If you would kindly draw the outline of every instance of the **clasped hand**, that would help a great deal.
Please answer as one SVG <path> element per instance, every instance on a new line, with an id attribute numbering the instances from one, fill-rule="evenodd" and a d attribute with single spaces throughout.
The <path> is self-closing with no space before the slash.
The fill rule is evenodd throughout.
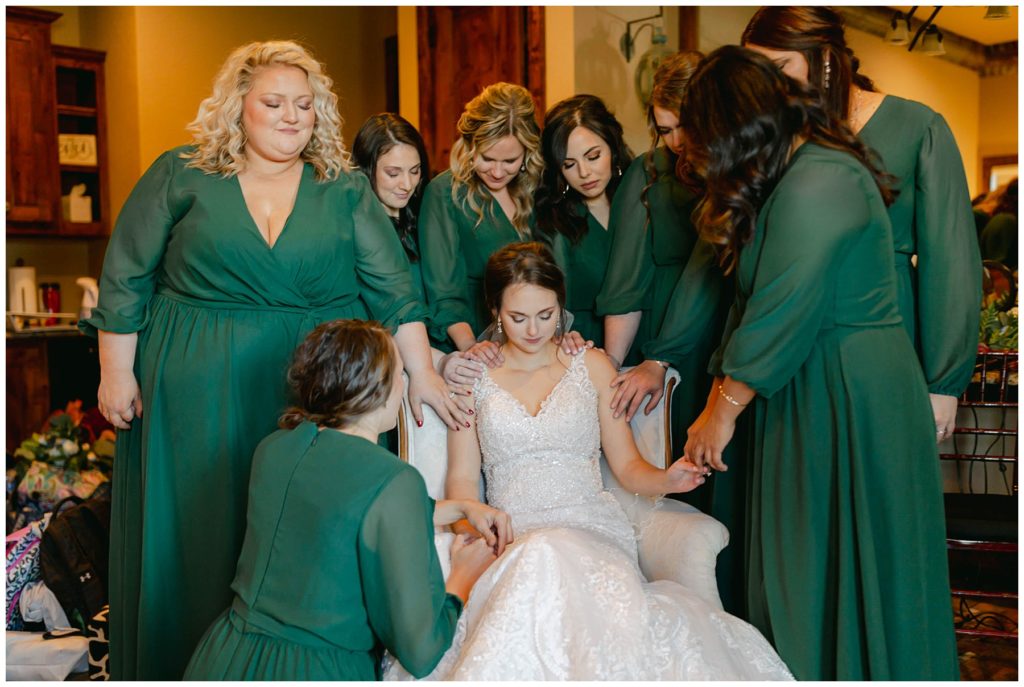
<path id="1" fill-rule="evenodd" d="M 684 450 L 684 458 L 701 467 L 706 465 L 718 471 L 727 471 L 728 467 L 723 460 L 722 455 L 735 431 L 735 421 L 730 421 L 714 416 L 713 405 L 709 405 L 687 431 L 688 438 Z"/>
<path id="2" fill-rule="evenodd" d="M 507 545 L 514 541 L 514 536 L 510 516 L 506 513 L 480 502 L 467 500 L 461 503 L 461 508 L 463 516 L 466 520 L 492 548 L 496 556 L 500 556 L 504 551 Z"/>

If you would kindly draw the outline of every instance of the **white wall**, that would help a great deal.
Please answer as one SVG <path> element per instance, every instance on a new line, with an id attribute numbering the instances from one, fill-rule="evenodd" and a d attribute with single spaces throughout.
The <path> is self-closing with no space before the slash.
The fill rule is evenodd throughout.
<path id="1" fill-rule="evenodd" d="M 643 28 L 636 40 L 633 58 L 627 63 L 619 48 L 619 41 L 625 30 L 627 21 L 657 14 L 659 8 L 655 6 L 609 7 L 576 7 L 574 13 L 574 71 L 575 93 L 587 93 L 601 97 L 623 126 L 626 141 L 637 154 L 650 146 L 645 113 L 635 92 L 634 75 L 641 54 L 651 46 L 651 28 Z M 651 20 L 653 24 L 662 26 L 668 38 L 667 47 L 672 50 L 678 50 L 678 9 L 666 6 L 663 17 Z M 641 24 L 632 26 L 633 34 Z"/>

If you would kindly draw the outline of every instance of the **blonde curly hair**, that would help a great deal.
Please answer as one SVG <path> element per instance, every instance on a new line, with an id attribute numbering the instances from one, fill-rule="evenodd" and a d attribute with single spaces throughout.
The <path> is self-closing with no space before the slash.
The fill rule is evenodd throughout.
<path id="1" fill-rule="evenodd" d="M 187 166 L 197 168 L 208 174 L 218 174 L 229 177 L 244 171 L 246 163 L 245 149 L 247 138 L 242 122 L 243 100 L 252 87 L 255 76 L 261 69 L 271 66 L 289 66 L 299 68 L 306 74 L 313 97 L 315 120 L 312 137 L 300 155 L 301 159 L 313 165 L 318 181 L 330 180 L 351 169 L 350 155 L 345 148 L 341 134 L 342 120 L 337 107 L 338 96 L 331 90 L 333 81 L 305 48 L 292 41 L 267 41 L 250 43 L 235 49 L 221 68 L 214 82 L 213 93 L 200 104 L 196 118 L 186 128 L 193 136 L 194 151 L 182 153 L 182 157 L 189 160 Z"/>
<path id="2" fill-rule="evenodd" d="M 540 149 L 540 133 L 535 114 L 535 106 L 531 95 L 524 87 L 504 82 L 489 85 L 467 104 L 457 126 L 459 136 L 453 145 L 450 156 L 450 167 L 453 175 L 452 196 L 456 203 L 460 202 L 459 195 L 463 186 L 467 190 L 461 202 L 477 215 L 477 227 L 483 219 L 486 212 L 495 213 L 494 198 L 476 174 L 474 168 L 475 157 L 506 136 L 514 136 L 525 149 L 524 164 L 526 169 L 519 172 L 508 186 L 515 208 L 512 224 L 522 238 L 530 235 L 529 218 L 533 210 L 534 195 L 540 183 L 544 163 Z"/>

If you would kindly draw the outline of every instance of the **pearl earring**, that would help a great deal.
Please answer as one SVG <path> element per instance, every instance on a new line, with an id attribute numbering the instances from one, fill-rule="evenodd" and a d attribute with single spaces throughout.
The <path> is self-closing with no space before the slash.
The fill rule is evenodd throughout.
<path id="1" fill-rule="evenodd" d="M 830 86 L 830 77 L 831 71 L 830 60 L 828 55 L 826 52 L 825 56 L 824 75 L 824 90 L 828 91 Z"/>
<path id="2" fill-rule="evenodd" d="M 503 335 L 503 328 L 501 320 L 500 321 L 500 317 L 497 321 L 496 331 L 498 335 Z"/>

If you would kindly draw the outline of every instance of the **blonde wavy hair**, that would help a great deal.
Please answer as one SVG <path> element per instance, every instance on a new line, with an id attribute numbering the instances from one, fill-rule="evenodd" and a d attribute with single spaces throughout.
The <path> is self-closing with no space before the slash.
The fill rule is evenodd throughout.
<path id="1" fill-rule="evenodd" d="M 524 87 L 504 82 L 489 85 L 467 104 L 457 126 L 459 136 L 453 145 L 450 156 L 450 167 L 453 175 L 452 196 L 457 205 L 462 187 L 467 191 L 461 202 L 477 216 L 476 227 L 483 221 L 486 211 L 494 215 L 495 205 L 493 197 L 473 170 L 475 157 L 506 136 L 514 136 L 525 148 L 524 167 L 507 186 L 515 207 L 512 223 L 522 239 L 530 235 L 529 218 L 533 210 L 534 195 L 540 183 L 544 164 L 540 146 L 540 131 L 536 120 L 534 103 L 530 94 Z"/>
<path id="2" fill-rule="evenodd" d="M 321 181 L 337 178 L 340 173 L 350 171 L 351 163 L 341 135 L 342 119 L 338 111 L 336 94 L 331 91 L 333 81 L 305 48 L 292 41 L 266 41 L 250 43 L 235 49 L 221 68 L 215 80 L 212 94 L 200 103 L 196 118 L 186 127 L 193 137 L 194 151 L 182 153 L 182 158 L 189 160 L 187 166 L 196 168 L 208 174 L 218 174 L 229 177 L 244 171 L 246 164 L 245 149 L 247 138 L 242 122 L 243 100 L 252 88 L 254 79 L 261 69 L 272 66 L 289 66 L 299 68 L 305 73 L 312 93 L 315 121 L 311 138 L 300 155 L 301 159 L 313 165 L 317 179 Z"/>

